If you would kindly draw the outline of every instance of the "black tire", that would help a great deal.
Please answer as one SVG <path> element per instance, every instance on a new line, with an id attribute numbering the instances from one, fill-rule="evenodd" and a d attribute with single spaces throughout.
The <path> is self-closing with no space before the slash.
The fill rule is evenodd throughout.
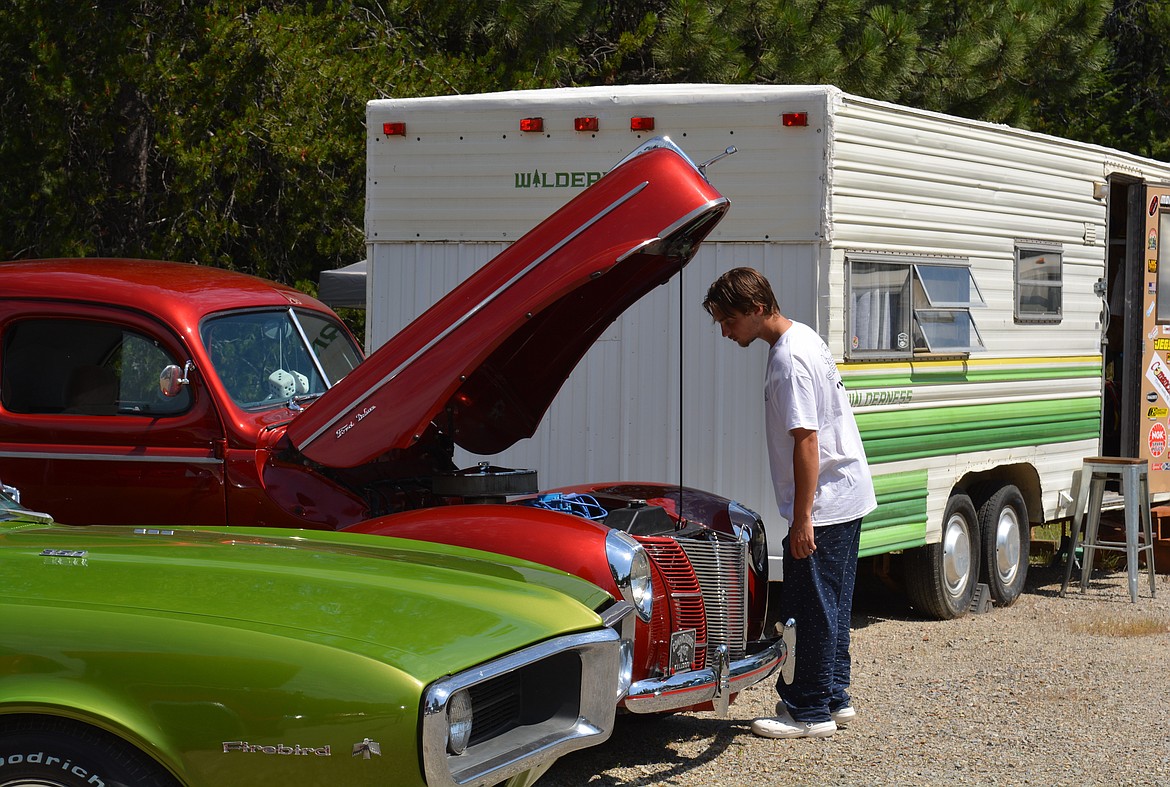
<path id="1" fill-rule="evenodd" d="M 983 576 L 996 606 L 1011 606 L 1022 592 L 1026 581 L 1030 554 L 1030 529 L 1026 503 L 1017 487 L 1009 485 L 999 489 L 981 505 L 978 512 L 982 541 Z"/>
<path id="2" fill-rule="evenodd" d="M 165 768 L 126 742 L 102 730 L 62 718 L 27 715 L 0 717 L 0 785 L 35 785 L 39 787 L 88 787 L 99 783 L 112 787 L 179 787 L 178 783 Z"/>
<path id="3" fill-rule="evenodd" d="M 968 612 L 978 584 L 981 542 L 979 535 L 978 515 L 970 498 L 965 494 L 954 494 L 948 501 L 944 514 L 942 538 L 940 542 L 916 549 L 907 554 L 905 583 L 907 596 L 914 607 L 924 614 L 937 619 L 946 620 L 960 617 Z"/>

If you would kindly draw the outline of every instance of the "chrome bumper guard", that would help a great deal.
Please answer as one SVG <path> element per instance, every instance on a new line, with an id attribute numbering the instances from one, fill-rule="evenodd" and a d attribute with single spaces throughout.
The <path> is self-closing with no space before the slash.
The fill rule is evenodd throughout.
<path id="1" fill-rule="evenodd" d="M 726 715 L 731 696 L 769 677 L 779 669 L 785 683 L 791 683 L 795 667 L 796 634 L 794 620 L 788 620 L 779 637 L 771 641 L 763 641 L 763 647 L 739 660 L 729 662 L 725 645 L 707 659 L 714 664 L 703 669 L 677 673 L 669 677 L 648 679 L 636 682 L 631 687 L 623 704 L 627 710 L 636 713 L 658 713 L 712 702 L 717 712 Z"/>

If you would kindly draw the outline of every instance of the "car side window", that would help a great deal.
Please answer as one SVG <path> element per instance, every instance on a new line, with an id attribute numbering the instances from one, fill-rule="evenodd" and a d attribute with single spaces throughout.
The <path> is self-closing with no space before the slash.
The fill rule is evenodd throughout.
<path id="1" fill-rule="evenodd" d="M 177 396 L 168 399 L 160 393 L 159 376 L 165 366 L 180 363 L 149 337 L 120 325 L 89 320 L 49 319 L 32 319 L 16 322 L 5 331 L 2 346 L 3 358 L 0 364 L 0 404 L 10 412 L 33 414 L 146 416 L 173 415 L 187 410 L 191 403 L 190 390 L 184 387 Z"/>

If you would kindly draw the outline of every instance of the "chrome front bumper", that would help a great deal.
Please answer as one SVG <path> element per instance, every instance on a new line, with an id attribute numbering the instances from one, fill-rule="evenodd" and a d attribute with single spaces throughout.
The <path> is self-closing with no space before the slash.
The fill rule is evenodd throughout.
<path id="1" fill-rule="evenodd" d="M 791 683 L 795 666 L 796 635 L 794 621 L 789 620 L 779 637 L 756 652 L 734 662 L 728 661 L 726 645 L 720 646 L 719 651 L 708 658 L 709 666 L 703 669 L 677 673 L 668 677 L 646 679 L 633 683 L 624 701 L 624 707 L 629 711 L 637 713 L 656 713 L 670 711 L 711 702 L 719 713 L 726 715 L 731 696 L 765 679 L 779 670 L 785 683 Z"/>

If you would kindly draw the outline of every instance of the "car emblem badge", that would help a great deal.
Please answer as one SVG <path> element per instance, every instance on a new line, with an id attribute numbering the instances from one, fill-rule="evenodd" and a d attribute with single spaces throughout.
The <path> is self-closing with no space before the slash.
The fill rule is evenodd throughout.
<path id="1" fill-rule="evenodd" d="M 352 756 L 356 757 L 360 755 L 364 759 L 369 759 L 373 756 L 381 756 L 381 751 L 379 743 L 366 737 L 362 742 L 353 745 L 353 749 Z"/>

